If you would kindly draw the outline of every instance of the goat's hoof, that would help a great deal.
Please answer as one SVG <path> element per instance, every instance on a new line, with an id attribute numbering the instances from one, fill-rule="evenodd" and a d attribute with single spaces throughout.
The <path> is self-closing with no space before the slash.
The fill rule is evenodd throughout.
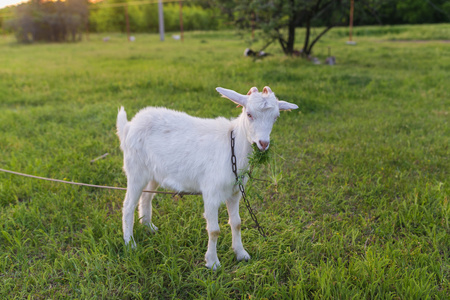
<path id="1" fill-rule="evenodd" d="M 250 256 L 247 252 L 248 251 L 242 250 L 241 252 L 236 254 L 237 260 L 238 261 L 243 261 L 241 260 L 249 261 L 251 257 Z"/>
<path id="2" fill-rule="evenodd" d="M 213 269 L 211 270 L 216 271 L 221 266 L 219 261 L 217 260 L 218 261 L 208 262 L 206 263 L 206 267 L 209 269 Z"/>
<path id="3" fill-rule="evenodd" d="M 148 228 L 150 229 L 151 233 L 156 233 L 158 231 L 158 227 L 157 227 L 153 224 L 147 224 Z"/>
<path id="4" fill-rule="evenodd" d="M 135 239 L 133 239 L 126 241 L 125 239 L 125 244 L 128 248 L 129 245 L 132 249 L 136 249 L 136 244 L 134 240 Z"/>

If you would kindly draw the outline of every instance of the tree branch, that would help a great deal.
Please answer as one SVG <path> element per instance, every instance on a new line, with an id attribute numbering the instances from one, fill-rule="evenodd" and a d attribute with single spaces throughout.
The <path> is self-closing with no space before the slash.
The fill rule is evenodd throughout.
<path id="1" fill-rule="evenodd" d="M 330 1 L 326 3 L 321 7 L 316 7 L 316 9 L 313 19 L 318 18 L 321 14 L 327 10 L 329 6 L 334 2 L 332 1 Z M 320 1 L 319 2 L 320 4 Z"/>
<path id="2" fill-rule="evenodd" d="M 280 33 L 278 28 L 275 28 L 275 30 L 278 36 L 276 37 L 278 40 L 282 48 L 284 53 L 286 53 L 287 43 L 284 39 L 281 33 Z"/>
<path id="3" fill-rule="evenodd" d="M 274 39 L 272 39 L 266 43 L 266 45 L 262 47 L 259 51 L 263 51 L 265 49 L 274 42 Z"/>
<path id="4" fill-rule="evenodd" d="M 437 11 L 442 13 L 443 14 L 450 20 L 450 15 L 448 14 L 443 10 L 436 5 L 431 1 L 429 0 L 424 0 L 429 4 Z"/>
<path id="5" fill-rule="evenodd" d="M 368 1 L 361 0 L 363 4 L 365 4 L 372 15 L 373 16 L 374 16 L 379 24 L 379 25 L 383 25 L 381 20 L 378 15 L 376 10 L 371 5 L 366 2 Z"/>
<path id="6" fill-rule="evenodd" d="M 309 41 L 310 35 L 310 20 L 309 15 L 306 21 L 306 32 L 304 44 L 303 49 L 303 53 L 308 54 L 309 54 L 307 50 L 308 48 Z"/>
<path id="7" fill-rule="evenodd" d="M 317 36 L 315 38 L 311 43 L 308 48 L 306 52 L 306 53 L 308 56 L 311 52 L 313 47 L 318 40 L 327 32 L 332 28 L 336 26 L 338 24 L 333 24 L 331 25 L 330 25 L 325 29 Z"/>

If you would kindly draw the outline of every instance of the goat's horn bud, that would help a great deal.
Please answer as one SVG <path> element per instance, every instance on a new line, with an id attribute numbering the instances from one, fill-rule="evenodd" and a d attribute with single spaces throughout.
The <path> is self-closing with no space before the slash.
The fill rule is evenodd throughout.
<path id="1" fill-rule="evenodd" d="M 271 89 L 269 88 L 271 87 L 265 86 L 263 89 L 263 93 L 266 94 L 273 93 Z"/>
<path id="2" fill-rule="evenodd" d="M 258 89 L 256 87 L 252 87 L 247 94 L 247 95 L 251 95 L 250 94 L 258 92 Z"/>

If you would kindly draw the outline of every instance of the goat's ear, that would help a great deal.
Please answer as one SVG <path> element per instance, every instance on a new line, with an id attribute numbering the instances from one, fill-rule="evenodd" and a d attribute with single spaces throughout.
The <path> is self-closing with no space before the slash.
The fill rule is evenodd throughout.
<path id="1" fill-rule="evenodd" d="M 299 107 L 295 104 L 284 101 L 280 101 L 282 100 L 278 101 L 279 109 L 281 111 L 296 109 Z"/>
<path id="2" fill-rule="evenodd" d="M 219 87 L 216 88 L 216 89 L 222 96 L 223 97 L 227 98 L 237 104 L 241 106 L 245 106 L 246 105 L 248 96 L 240 94 L 232 90 L 227 89 Z"/>

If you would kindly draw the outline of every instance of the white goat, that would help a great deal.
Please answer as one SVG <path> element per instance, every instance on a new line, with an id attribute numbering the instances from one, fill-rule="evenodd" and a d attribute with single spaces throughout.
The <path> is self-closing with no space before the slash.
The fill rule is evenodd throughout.
<path id="1" fill-rule="evenodd" d="M 238 260 L 249 260 L 250 256 L 244 248 L 241 241 L 241 220 L 239 214 L 239 202 L 241 195 L 238 187 L 235 183 L 236 178 L 232 171 L 230 137 L 232 131 L 235 138 L 235 152 L 238 170 L 248 169 L 248 155 L 252 150 L 251 144 L 255 143 L 261 151 L 267 150 L 270 142 L 270 134 L 274 123 L 279 115 L 280 110 L 295 109 L 299 106 L 283 101 L 278 101 L 269 87 L 264 87 L 262 94 L 255 87 L 251 88 L 247 95 L 242 95 L 234 91 L 219 87 L 215 89 L 224 97 L 243 107 L 242 112 L 238 118 L 230 120 L 221 117 L 214 119 L 203 119 L 190 116 L 184 113 L 163 108 L 148 107 L 143 109 L 128 123 L 124 107 L 120 108 L 117 119 L 117 131 L 124 154 L 124 167 L 127 177 L 127 190 L 123 207 L 123 232 L 125 243 L 131 242 L 135 246 L 133 235 L 134 211 L 139 202 L 139 220 L 154 232 L 158 229 L 152 222 L 152 193 L 142 193 L 143 189 L 154 190 L 159 186 L 179 192 L 201 192 L 204 200 L 204 216 L 206 220 L 209 238 L 208 247 L 205 257 L 207 267 L 215 269 L 220 266 L 216 251 L 216 245 L 219 234 L 218 211 L 220 205 L 226 202 L 232 234 L 232 247 Z"/>

